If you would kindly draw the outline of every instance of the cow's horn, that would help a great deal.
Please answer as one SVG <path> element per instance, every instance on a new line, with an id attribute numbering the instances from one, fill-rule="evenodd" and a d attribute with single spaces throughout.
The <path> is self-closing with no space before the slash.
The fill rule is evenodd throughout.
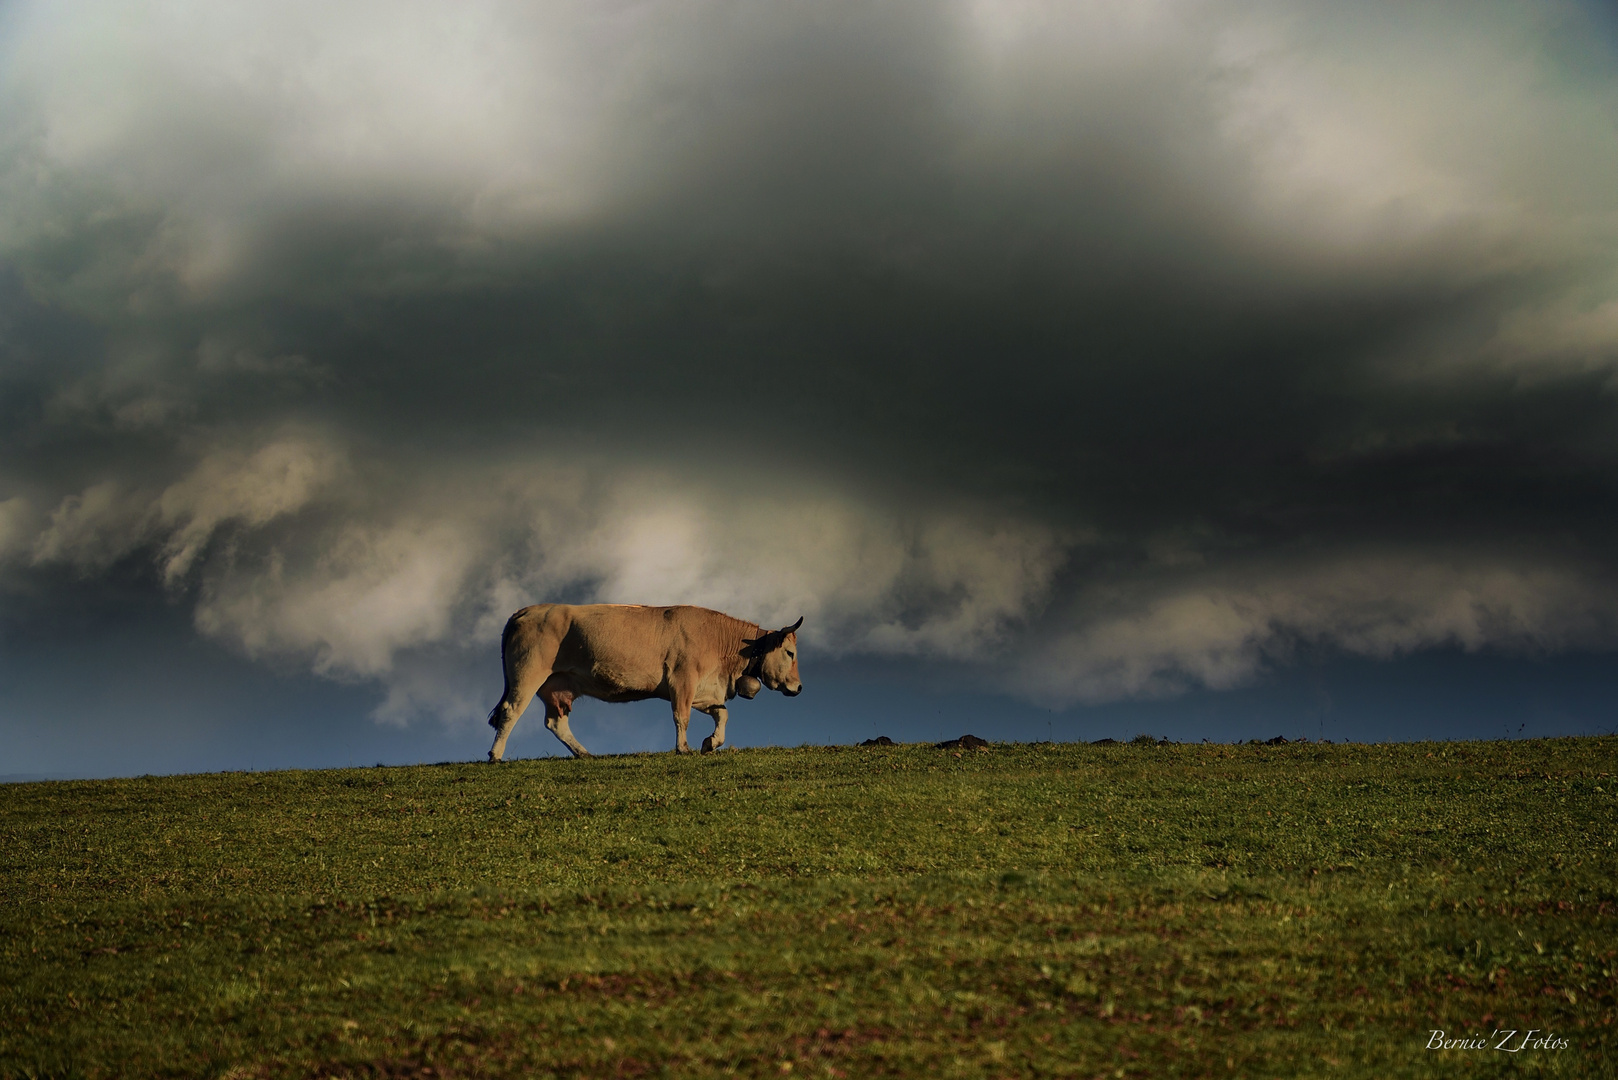
<path id="1" fill-rule="evenodd" d="M 804 620 L 801 615 L 800 618 L 792 625 L 783 629 L 781 634 L 793 633 L 802 626 Z"/>

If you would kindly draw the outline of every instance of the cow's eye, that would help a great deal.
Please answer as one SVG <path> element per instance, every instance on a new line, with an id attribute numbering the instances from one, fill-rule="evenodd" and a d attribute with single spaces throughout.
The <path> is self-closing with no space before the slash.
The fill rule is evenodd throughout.
<path id="1" fill-rule="evenodd" d="M 795 659 L 795 652 L 788 651 L 786 656 L 790 659 Z"/>

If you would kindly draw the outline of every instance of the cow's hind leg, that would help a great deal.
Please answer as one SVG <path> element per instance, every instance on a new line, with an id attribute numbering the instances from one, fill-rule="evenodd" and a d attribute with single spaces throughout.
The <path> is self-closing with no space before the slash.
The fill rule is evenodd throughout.
<path id="1" fill-rule="evenodd" d="M 488 756 L 490 762 L 502 761 L 509 736 L 516 723 L 539 688 L 548 672 L 508 672 L 506 686 L 501 700 L 491 712 L 488 722 L 495 730 L 495 738 Z"/>
<path id="2" fill-rule="evenodd" d="M 545 720 L 547 728 L 564 744 L 575 757 L 589 757 L 589 752 L 574 737 L 570 729 L 569 715 L 575 696 L 563 677 L 554 675 L 539 689 L 539 695 L 545 707 Z"/>
<path id="3" fill-rule="evenodd" d="M 718 749 L 724 744 L 726 724 L 728 717 L 728 710 L 722 705 L 703 710 L 714 720 L 715 727 L 712 735 L 704 739 L 701 749 L 705 753 L 713 752 Z"/>
<path id="4" fill-rule="evenodd" d="M 508 622 L 502 635 L 501 655 L 505 686 L 501 700 L 491 712 L 488 722 L 497 732 L 488 756 L 491 763 L 502 760 L 511 731 L 533 697 L 551 676 L 565 621 L 555 617 L 555 605 L 538 605 L 518 611 Z"/>

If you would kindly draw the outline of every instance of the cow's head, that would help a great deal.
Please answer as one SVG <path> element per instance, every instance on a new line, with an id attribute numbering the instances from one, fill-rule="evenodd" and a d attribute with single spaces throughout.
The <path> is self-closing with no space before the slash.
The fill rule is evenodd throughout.
<path id="1" fill-rule="evenodd" d="M 802 617 L 796 623 L 778 630 L 768 632 L 746 643 L 744 654 L 754 660 L 748 669 L 764 686 L 788 696 L 795 696 L 803 690 L 798 668 L 796 631 L 802 626 Z"/>

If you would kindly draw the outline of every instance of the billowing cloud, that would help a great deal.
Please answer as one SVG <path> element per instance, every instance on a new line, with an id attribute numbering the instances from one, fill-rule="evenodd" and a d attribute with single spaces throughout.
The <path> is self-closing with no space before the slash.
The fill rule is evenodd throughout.
<path id="1" fill-rule="evenodd" d="M 211 453 L 183 480 L 164 491 L 154 507 L 160 522 L 170 530 L 164 545 L 163 578 L 171 583 L 186 573 L 221 523 L 237 522 L 247 527 L 261 526 L 308 503 L 342 469 L 342 455 L 330 447 L 308 440 L 286 439 L 274 441 L 245 455 L 226 451 Z"/>
<path id="2" fill-rule="evenodd" d="M 1258 679 L 1300 643 L 1380 658 L 1433 647 L 1554 650 L 1613 647 L 1618 337 L 1618 62 L 1612 18 L 1597 5 L 1232 3 L 562 4 L 486 2 L 463 4 L 11 4 L 0 24 L 0 585 L 127 571 L 193 609 L 198 630 L 256 657 L 386 686 L 381 717 L 465 713 L 467 657 L 487 652 L 512 608 L 541 599 L 700 603 L 771 623 L 803 616 L 817 649 L 974 665 L 1041 701 L 1101 701 Z"/>
<path id="3" fill-rule="evenodd" d="M 1079 600 L 1071 628 L 1032 654 L 1020 671 L 1024 691 L 1058 703 L 1108 701 L 1141 696 L 1166 696 L 1194 688 L 1226 689 L 1252 682 L 1271 665 L 1284 663 L 1300 645 L 1324 646 L 1355 655 L 1387 660 L 1427 648 L 1494 649 L 1542 655 L 1573 648 L 1608 650 L 1618 645 L 1618 584 L 1598 568 L 1540 563 L 1531 558 L 1492 558 L 1469 552 L 1417 553 L 1350 554 L 1287 565 L 1097 588 Z"/>
<path id="4" fill-rule="evenodd" d="M 344 527 L 314 559 L 314 565 L 289 571 L 285 556 L 273 549 L 261 564 L 244 573 L 233 568 L 212 581 L 197 611 L 197 623 L 202 632 L 233 638 L 252 655 L 287 653 L 310 655 L 316 671 L 343 676 L 377 676 L 388 672 L 397 649 L 444 638 L 468 569 L 470 540 L 451 524 L 407 522 L 384 528 Z"/>
<path id="5" fill-rule="evenodd" d="M 125 485 L 117 480 L 103 480 L 64 498 L 50 514 L 49 523 L 32 541 L 32 561 L 37 564 L 64 562 L 83 571 L 102 570 L 129 554 L 154 543 L 161 544 L 160 561 L 163 581 L 172 586 L 183 577 L 219 529 L 227 524 L 253 529 L 302 508 L 342 470 L 342 453 L 319 440 L 290 435 L 246 451 L 227 446 L 214 447 L 186 476 L 158 492 Z"/>
<path id="6" fill-rule="evenodd" d="M 347 679 L 389 677 L 400 653 L 433 645 L 471 650 L 480 667 L 497 655 L 500 628 L 516 607 L 543 600 L 701 604 L 775 626 L 805 615 L 805 637 L 824 653 L 869 652 L 974 660 L 992 656 L 1047 599 L 1067 552 L 1067 540 L 1039 521 L 1015 519 L 985 507 L 888 505 L 847 491 L 809 490 L 770 497 L 718 489 L 676 474 L 532 458 L 494 468 L 474 487 L 459 470 L 426 478 L 380 510 L 352 506 L 301 528 L 240 535 L 203 569 L 196 621 L 202 632 L 232 642 L 252 655 L 306 657 L 319 672 Z M 157 550 L 166 567 L 187 532 L 184 528 Z"/>

